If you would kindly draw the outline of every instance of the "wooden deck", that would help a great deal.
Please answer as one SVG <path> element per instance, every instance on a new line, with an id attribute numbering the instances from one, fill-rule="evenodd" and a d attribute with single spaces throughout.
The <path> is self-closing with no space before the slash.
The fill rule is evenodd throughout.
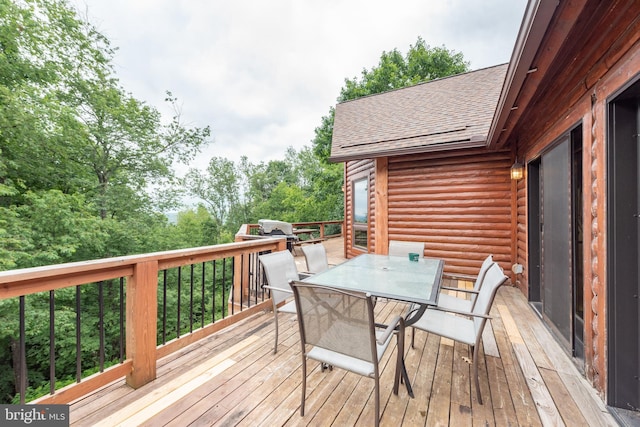
<path id="1" fill-rule="evenodd" d="M 300 417 L 301 360 L 297 324 L 293 315 L 280 314 L 280 341 L 277 354 L 273 354 L 274 327 L 272 312 L 263 312 L 160 360 L 157 380 L 135 391 L 119 381 L 73 403 L 70 408 L 71 426 L 188 426 L 223 426 L 374 425 L 373 381 L 338 369 L 322 372 L 314 361 L 308 362 L 307 399 L 305 417 Z M 492 313 L 493 319 L 484 339 L 480 378 L 484 404 L 477 404 L 470 376 L 470 365 L 463 360 L 470 355 L 467 346 L 418 331 L 416 335 L 416 348 L 410 349 L 410 331 L 407 332 L 406 364 L 416 397 L 411 399 L 402 385 L 398 396 L 392 394 L 395 352 L 388 351 L 382 363 L 381 400 L 383 426 L 484 425 L 603 426 L 616 424 L 602 402 L 549 333 L 518 290 L 511 287 L 501 287 Z M 380 322 L 404 311 L 403 303 L 380 301 L 376 306 L 376 317 Z M 330 262 L 338 261 L 336 254 L 328 243 Z"/>

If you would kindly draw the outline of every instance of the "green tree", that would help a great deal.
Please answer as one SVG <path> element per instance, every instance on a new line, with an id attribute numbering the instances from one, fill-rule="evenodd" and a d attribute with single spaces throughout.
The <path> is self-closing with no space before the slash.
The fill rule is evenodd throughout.
<path id="1" fill-rule="evenodd" d="M 177 225 L 178 234 L 185 239 L 183 247 L 196 247 L 220 243 L 217 239 L 220 235 L 220 224 L 211 215 L 203 205 L 198 205 L 196 209 L 181 212 L 178 216 Z"/>
<path id="2" fill-rule="evenodd" d="M 230 211 L 236 207 L 240 201 L 239 186 L 240 177 L 235 165 L 232 161 L 223 158 L 213 157 L 210 161 L 206 171 L 202 172 L 197 169 L 191 169 L 185 177 L 184 184 L 189 190 L 192 195 L 198 197 L 201 201 L 205 203 L 214 219 L 220 226 L 224 224 L 228 218 Z"/>
<path id="3" fill-rule="evenodd" d="M 67 141 L 75 139 L 74 143 L 68 145 L 70 154 L 79 165 L 95 177 L 94 190 L 102 219 L 106 218 L 108 214 L 113 214 L 120 202 L 120 188 L 127 187 L 141 194 L 150 181 L 155 182 L 172 177 L 171 163 L 176 159 L 185 162 L 192 160 L 206 142 L 210 132 L 210 128 L 187 128 L 181 124 L 181 115 L 175 98 L 168 92 L 166 100 L 174 107 L 174 115 L 169 125 L 163 125 L 160 113 L 154 108 L 139 101 L 120 88 L 114 79 L 103 79 L 96 81 L 80 80 L 74 84 L 73 90 L 64 95 L 72 107 L 71 114 L 63 129 L 71 129 L 73 133 L 62 132 L 62 138 Z"/>
<path id="4" fill-rule="evenodd" d="M 442 47 L 431 47 L 419 36 L 416 43 L 410 47 L 405 57 L 396 49 L 382 53 L 378 65 L 369 70 L 363 68 L 360 78 L 345 79 L 345 83 L 337 99 L 340 102 L 404 87 L 422 82 L 468 71 L 469 63 L 465 61 L 463 55 Z M 314 187 L 313 193 L 317 199 L 317 210 L 323 214 L 323 218 L 343 218 L 343 202 L 341 190 L 343 185 L 343 169 L 341 164 L 330 164 L 328 160 L 330 156 L 335 113 L 335 108 L 331 106 L 327 115 L 322 117 L 320 125 L 315 129 L 315 135 L 312 141 L 313 154 L 325 165 L 322 171 L 322 179 L 313 179 Z"/>
<path id="5" fill-rule="evenodd" d="M 153 204 L 147 192 L 150 184 L 166 187 L 163 183 L 172 179 L 171 163 L 175 160 L 189 161 L 207 141 L 211 129 L 183 127 L 177 101 L 169 92 L 165 100 L 174 108 L 174 115 L 167 124 L 156 109 L 138 100 L 121 87 L 112 67 L 113 47 L 90 23 L 80 20 L 64 0 L 0 0 L 0 119 L 0 205 L 5 211 L 0 226 L 1 251 L 6 255 L 2 267 L 21 265 L 30 244 L 25 236 L 35 234 L 37 223 L 30 224 L 24 215 L 18 215 L 18 210 L 34 208 L 34 198 L 27 193 L 43 195 L 53 189 L 68 195 L 82 195 L 86 203 L 104 220 L 107 240 L 95 245 L 93 253 L 84 252 L 88 258 L 123 254 L 155 249 L 146 245 L 152 242 L 143 226 L 161 226 L 151 208 Z M 69 260 L 58 256 L 58 262 Z"/>
<path id="6" fill-rule="evenodd" d="M 75 13 L 65 1 L 49 0 L 0 0 L 0 149 L 3 157 L 4 171 L 0 171 L 0 182 L 20 190 L 57 188 L 67 192 L 83 176 L 62 158 L 56 156 L 56 146 L 52 138 L 56 133 L 57 122 L 62 106 L 57 97 L 59 90 L 65 87 L 77 68 L 76 64 L 88 57 L 103 63 L 107 60 L 101 38 L 96 32 L 88 32 L 86 26 L 75 17 Z M 13 201 L 5 196 L 0 202 L 6 206 Z M 13 196 L 19 197 L 19 193 L 14 191 Z"/>
<path id="7" fill-rule="evenodd" d="M 465 61 L 463 55 L 442 47 L 431 47 L 419 36 L 416 43 L 410 47 L 405 57 L 396 49 L 382 53 L 378 65 L 370 70 L 363 69 L 360 78 L 345 79 L 345 84 L 341 90 L 337 100 L 341 102 L 404 87 L 411 85 L 468 71 L 469 63 Z M 335 109 L 331 107 L 328 115 L 322 117 L 320 126 L 315 129 L 315 136 L 312 142 L 315 154 L 326 161 L 330 154 Z"/>
<path id="8" fill-rule="evenodd" d="M 19 249 L 11 252 L 12 265 L 6 266 L 20 268 L 74 261 L 86 259 L 100 250 L 100 245 L 105 239 L 99 220 L 94 216 L 91 205 L 80 195 L 67 195 L 58 190 L 28 192 L 24 194 L 25 203 L 6 212 L 11 214 L 5 219 L 7 228 L 13 232 L 0 241 L 5 251 L 12 248 L 9 238 L 14 240 L 13 247 Z M 19 218 L 19 223 L 8 224 L 9 221 L 14 221 Z"/>

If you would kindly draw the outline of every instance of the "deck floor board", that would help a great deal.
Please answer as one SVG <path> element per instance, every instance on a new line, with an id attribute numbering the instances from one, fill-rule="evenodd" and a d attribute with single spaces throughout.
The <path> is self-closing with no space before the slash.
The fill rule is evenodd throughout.
<path id="1" fill-rule="evenodd" d="M 122 379 L 70 404 L 71 426 L 121 425 L 170 426 L 338 426 L 373 426 L 375 413 L 373 380 L 337 369 L 322 372 L 316 362 L 308 361 L 307 391 L 304 417 L 299 416 L 302 380 L 300 347 L 297 322 L 291 314 L 279 313 L 280 337 L 277 354 L 273 353 L 275 327 L 272 312 L 261 312 L 158 361 L 158 375 L 156 380 L 136 390 L 129 388 Z M 415 348 L 411 348 L 411 329 L 407 329 L 405 340 L 405 363 L 416 398 L 410 398 L 403 383 L 397 396 L 392 393 L 397 348 L 387 351 L 381 363 L 381 426 L 390 426 L 563 425 L 579 425 L 616 426 L 615 422 L 593 390 L 516 288 L 501 287 L 492 314 L 491 326 L 485 339 L 488 352 L 481 351 L 479 375 L 484 405 L 478 404 L 470 365 L 463 360 L 470 357 L 469 347 L 420 331 L 416 331 Z M 377 320 L 383 322 L 405 312 L 406 305 L 393 301 L 379 300 L 375 307 Z"/>

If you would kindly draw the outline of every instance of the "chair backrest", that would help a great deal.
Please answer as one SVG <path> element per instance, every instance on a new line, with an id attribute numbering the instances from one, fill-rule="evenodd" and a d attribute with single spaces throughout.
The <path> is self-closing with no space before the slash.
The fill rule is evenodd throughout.
<path id="1" fill-rule="evenodd" d="M 328 269 L 329 266 L 325 247 L 320 243 L 305 245 L 301 247 L 304 255 L 307 267 L 307 271 L 310 273 L 319 273 Z"/>
<path id="2" fill-rule="evenodd" d="M 493 263 L 493 259 L 491 254 L 486 257 L 481 266 L 475 281 L 473 289 L 478 292 L 482 285 L 483 281 L 488 270 Z"/>
<path id="3" fill-rule="evenodd" d="M 491 264 L 486 273 L 481 287 L 472 310 L 474 314 L 488 315 L 490 311 L 499 287 L 506 282 L 507 277 L 502 270 L 502 268 L 496 263 Z M 476 335 L 476 342 L 478 342 L 487 319 L 480 317 L 474 317 L 474 331 Z"/>
<path id="4" fill-rule="evenodd" d="M 398 256 L 407 257 L 409 253 L 418 253 L 420 258 L 423 258 L 424 254 L 424 242 L 414 242 L 406 241 L 390 240 L 388 254 L 391 256 Z"/>
<path id="5" fill-rule="evenodd" d="M 299 276 L 294 258 L 288 250 L 261 255 L 258 257 L 263 267 L 266 277 L 269 286 L 279 288 L 287 292 L 271 289 L 271 296 L 276 304 L 278 304 L 291 296 L 291 288 L 289 284 L 290 280 L 299 280 Z"/>
<path id="6" fill-rule="evenodd" d="M 351 293 L 328 287 L 311 284 L 304 282 L 293 282 L 292 286 L 296 302 L 298 318 L 302 343 L 325 349 L 373 363 L 377 360 L 373 311 L 373 304 L 371 298 L 361 293 Z"/>
<path id="7" fill-rule="evenodd" d="M 485 258 L 482 264 L 474 283 L 473 289 L 478 293 L 483 284 L 485 276 L 488 270 L 494 262 L 491 254 Z M 471 294 L 471 309 L 475 304 L 476 299 L 478 294 Z"/>

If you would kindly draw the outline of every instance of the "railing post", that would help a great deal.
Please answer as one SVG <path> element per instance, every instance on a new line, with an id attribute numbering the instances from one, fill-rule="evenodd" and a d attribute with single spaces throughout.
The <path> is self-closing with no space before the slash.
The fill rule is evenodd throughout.
<path id="1" fill-rule="evenodd" d="M 228 306 L 228 312 L 230 313 L 234 312 L 234 303 L 241 311 L 242 309 L 241 304 L 247 300 L 248 296 L 249 270 L 248 256 L 239 255 L 234 257 L 233 287 L 227 302 Z M 244 235 L 249 235 L 249 228 L 247 224 L 243 224 L 238 232 L 235 236 L 235 241 L 240 242 L 244 241 Z"/>
<path id="2" fill-rule="evenodd" d="M 132 360 L 132 370 L 127 376 L 126 382 L 131 387 L 138 388 L 156 378 L 157 295 L 158 260 L 154 260 L 135 264 L 133 274 L 127 282 L 126 295 L 126 347 L 127 359 Z"/>
<path id="3" fill-rule="evenodd" d="M 242 304 L 247 302 L 249 295 L 249 255 L 238 255 L 234 257 L 234 261 L 233 288 L 229 296 L 228 303 L 228 307 L 229 313 L 234 312 L 234 305 L 238 308 L 237 312 L 243 309 Z"/>

